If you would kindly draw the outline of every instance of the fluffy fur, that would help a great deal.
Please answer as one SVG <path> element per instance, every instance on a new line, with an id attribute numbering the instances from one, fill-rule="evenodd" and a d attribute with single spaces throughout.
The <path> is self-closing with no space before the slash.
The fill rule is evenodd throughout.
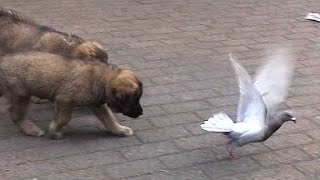
<path id="1" fill-rule="evenodd" d="M 108 57 L 107 53 L 103 50 L 102 46 L 95 42 L 86 41 L 79 36 L 58 31 L 53 28 L 47 26 L 41 25 L 13 10 L 8 10 L 0 8 L 0 49 L 2 54 L 10 52 L 18 51 L 23 50 L 36 50 L 49 52 L 62 55 L 73 59 L 73 58 L 82 60 L 93 61 L 91 60 L 107 63 Z"/>

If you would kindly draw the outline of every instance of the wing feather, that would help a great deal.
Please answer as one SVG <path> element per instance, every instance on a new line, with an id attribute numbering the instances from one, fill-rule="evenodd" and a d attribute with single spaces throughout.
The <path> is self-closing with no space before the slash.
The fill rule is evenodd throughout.
<path id="1" fill-rule="evenodd" d="M 293 69 L 292 56 L 290 56 L 289 50 L 285 49 L 280 49 L 271 54 L 267 62 L 258 72 L 256 76 L 254 85 L 263 97 L 265 103 L 268 111 L 268 114 L 272 114 L 285 99 L 288 93 L 288 89 L 292 75 L 293 75 Z"/>
<path id="2" fill-rule="evenodd" d="M 252 80 L 248 73 L 241 64 L 238 63 L 236 57 L 232 56 L 234 55 L 229 54 L 230 60 L 234 68 L 237 78 L 238 78 L 240 94 L 237 113 L 237 122 L 246 121 L 250 121 L 259 123 L 261 125 L 265 123 L 265 114 L 266 108 L 261 96 L 259 92 L 255 87 L 252 82 Z"/>

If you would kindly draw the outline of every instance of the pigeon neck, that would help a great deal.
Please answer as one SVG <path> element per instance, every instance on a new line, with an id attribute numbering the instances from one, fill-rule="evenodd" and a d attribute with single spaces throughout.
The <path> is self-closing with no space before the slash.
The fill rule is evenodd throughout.
<path id="1" fill-rule="evenodd" d="M 268 121 L 267 126 L 268 126 L 266 134 L 266 138 L 268 138 L 281 127 L 284 122 L 283 122 L 281 118 L 275 117 L 268 119 Z"/>

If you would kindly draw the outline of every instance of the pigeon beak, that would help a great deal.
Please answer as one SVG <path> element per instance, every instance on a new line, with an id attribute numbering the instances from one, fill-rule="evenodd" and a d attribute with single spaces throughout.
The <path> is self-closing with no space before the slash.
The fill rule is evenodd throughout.
<path id="1" fill-rule="evenodd" d="M 291 119 L 295 124 L 296 122 L 296 117 L 292 117 Z"/>

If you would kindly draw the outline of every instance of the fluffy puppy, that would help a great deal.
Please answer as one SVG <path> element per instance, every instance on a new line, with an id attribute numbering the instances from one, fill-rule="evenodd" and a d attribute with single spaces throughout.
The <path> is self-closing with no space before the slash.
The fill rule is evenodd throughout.
<path id="1" fill-rule="evenodd" d="M 143 114 L 143 110 L 139 102 L 142 94 L 142 84 L 133 71 L 119 68 L 114 65 L 108 65 L 98 62 L 75 60 L 71 60 L 62 56 L 50 53 L 35 51 L 30 51 L 26 52 L 19 52 L 7 54 L 0 59 L 0 85 L 2 93 L 9 99 L 10 105 L 9 110 L 11 119 L 21 130 L 24 134 L 32 136 L 41 136 L 45 133 L 37 127 L 35 124 L 28 120 L 24 119 L 30 101 L 30 97 L 34 96 L 39 98 L 48 99 L 54 103 L 55 107 L 55 115 L 49 127 L 49 133 L 51 138 L 58 139 L 62 137 L 62 128 L 70 121 L 73 107 L 83 105 L 90 107 L 98 118 L 111 133 L 118 135 L 133 135 L 132 129 L 119 124 L 113 112 L 118 112 L 130 117 L 135 118 Z"/>
<path id="2" fill-rule="evenodd" d="M 80 37 L 73 34 L 69 34 L 55 30 L 55 29 L 50 27 L 38 24 L 26 17 L 17 12 L 12 10 L 8 10 L 0 8 L 0 50 L 4 53 L 23 50 L 36 50 L 49 52 L 62 55 L 68 57 L 72 59 L 76 59 L 92 61 L 92 60 L 107 63 L 108 57 L 107 53 L 103 50 L 102 46 L 95 42 L 86 41 Z"/>

